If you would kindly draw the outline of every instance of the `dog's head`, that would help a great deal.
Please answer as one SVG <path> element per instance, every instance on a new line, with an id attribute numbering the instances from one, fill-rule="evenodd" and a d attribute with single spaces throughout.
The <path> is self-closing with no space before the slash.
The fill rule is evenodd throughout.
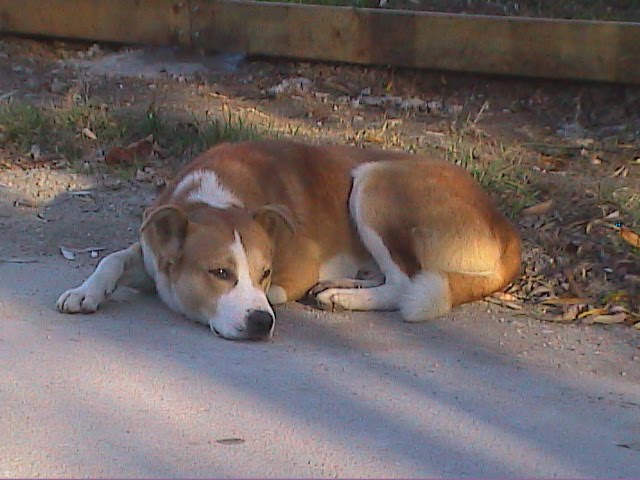
<path id="1" fill-rule="evenodd" d="M 151 209 L 146 214 L 140 231 L 146 269 L 154 271 L 159 296 L 173 309 L 196 321 L 210 326 L 213 331 L 228 339 L 262 340 L 271 337 L 275 323 L 275 315 L 265 295 L 271 283 L 274 248 L 272 234 L 280 221 L 294 228 L 288 210 L 280 206 L 265 206 L 252 211 L 238 208 L 223 210 L 206 207 L 191 209 L 189 215 L 179 207 L 170 205 Z"/>

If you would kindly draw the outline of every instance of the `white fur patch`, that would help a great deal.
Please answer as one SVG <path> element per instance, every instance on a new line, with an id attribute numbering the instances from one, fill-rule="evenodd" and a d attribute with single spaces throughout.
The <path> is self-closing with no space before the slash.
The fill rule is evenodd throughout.
<path id="1" fill-rule="evenodd" d="M 354 258 L 348 255 L 340 254 L 333 257 L 321 265 L 319 271 L 319 281 L 349 278 L 354 278 L 358 271 L 359 267 Z"/>
<path id="2" fill-rule="evenodd" d="M 239 207 L 243 207 L 243 202 L 231 191 L 220 182 L 215 172 L 206 170 L 197 170 L 184 177 L 178 184 L 173 193 L 174 198 L 180 196 L 186 189 L 191 188 L 196 184 L 199 185 L 188 194 L 187 201 L 201 202 L 217 208 Z"/>
<path id="3" fill-rule="evenodd" d="M 367 201 L 364 193 L 369 173 L 374 169 L 379 168 L 378 164 L 364 164 L 353 171 L 354 184 L 349 201 L 349 209 L 362 241 L 369 251 L 380 270 L 385 275 L 385 284 L 369 288 L 330 288 L 316 295 L 316 301 L 322 305 L 358 310 L 393 310 L 398 308 L 401 293 L 411 282 L 409 278 L 392 259 L 390 252 L 377 232 L 366 224 L 363 201 Z"/>
<path id="4" fill-rule="evenodd" d="M 422 271 L 413 278 L 408 286 L 402 293 L 399 303 L 400 310 L 404 319 L 409 322 L 418 322 L 434 318 L 445 314 L 451 310 L 450 290 L 448 281 L 445 275 L 439 273 L 428 271 Z"/>
<path id="5" fill-rule="evenodd" d="M 239 329 L 244 329 L 247 315 L 251 310 L 264 310 L 275 316 L 264 292 L 253 284 L 250 274 L 248 259 L 239 234 L 236 230 L 234 234 L 234 240 L 230 249 L 236 263 L 236 269 L 237 283 L 234 288 L 219 298 L 215 316 L 209 319 L 209 324 L 223 336 L 228 338 L 243 337 Z"/>
<path id="6" fill-rule="evenodd" d="M 288 302 L 287 294 L 283 287 L 276 285 L 271 285 L 267 292 L 267 297 L 269 301 L 272 305 L 279 305 Z"/>
<path id="7" fill-rule="evenodd" d="M 366 185 L 368 175 L 371 171 L 381 168 L 383 165 L 375 163 L 361 165 L 352 172 L 354 180 L 352 192 L 349 201 L 349 206 L 350 212 L 356 224 L 358 231 L 363 242 L 377 263 L 386 278 L 385 284 L 394 284 L 398 290 L 410 282 L 409 278 L 398 266 L 393 260 L 389 251 L 379 234 L 367 225 L 364 218 L 363 205 L 364 198 L 363 191 Z"/>
<path id="8" fill-rule="evenodd" d="M 131 249 L 126 249 L 111 254 L 103 259 L 98 265 L 94 273 L 78 287 L 69 290 L 62 294 L 58 300 L 57 306 L 60 311 L 65 313 L 92 312 L 96 311 L 101 303 L 116 289 L 118 282 L 123 275 L 127 257 L 131 254 Z"/>
<path id="9" fill-rule="evenodd" d="M 354 219 L 363 242 L 379 265 L 386 278 L 386 283 L 395 286 L 396 304 L 406 321 L 422 321 L 447 313 L 451 308 L 450 291 L 447 277 L 441 274 L 424 270 L 411 279 L 396 265 L 378 233 L 365 224 L 362 201 L 366 198 L 363 194 L 370 172 L 383 168 L 385 163 L 368 163 L 360 166 L 353 171 L 354 184 L 353 189 L 349 202 L 350 211 Z"/>
<path id="10" fill-rule="evenodd" d="M 376 287 L 366 288 L 330 288 L 317 294 L 315 298 L 318 303 L 326 308 L 340 308 L 350 310 L 396 310 L 398 307 L 398 300 L 400 293 L 394 284 L 384 284 Z"/>

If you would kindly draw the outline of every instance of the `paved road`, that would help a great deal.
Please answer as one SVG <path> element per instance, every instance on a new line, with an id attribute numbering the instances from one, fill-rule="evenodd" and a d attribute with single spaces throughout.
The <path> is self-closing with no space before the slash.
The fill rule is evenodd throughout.
<path id="1" fill-rule="evenodd" d="M 167 311 L 154 297 L 128 293 L 93 316 L 63 316 L 51 308 L 59 292 L 80 280 L 88 271 L 63 260 L 47 259 L 31 264 L 0 263 L 0 476 L 122 477 L 406 477 L 413 476 L 640 477 L 640 451 L 616 446 L 640 442 L 640 395 L 635 344 L 618 341 L 615 336 L 630 335 L 629 329 L 608 331 L 533 323 L 486 312 L 486 306 L 467 307 L 448 318 L 421 325 L 402 324 L 394 314 L 324 314 L 293 305 L 280 310 L 275 340 L 268 343 L 236 343 L 223 340 Z M 595 345 L 610 347 L 598 355 Z"/>

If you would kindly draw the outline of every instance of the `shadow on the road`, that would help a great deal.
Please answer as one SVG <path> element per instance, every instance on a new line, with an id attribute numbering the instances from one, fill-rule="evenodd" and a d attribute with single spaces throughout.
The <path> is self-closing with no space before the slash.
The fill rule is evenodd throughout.
<path id="1" fill-rule="evenodd" d="M 317 432 L 315 441 L 359 457 L 371 458 L 394 471 L 436 476 L 517 476 L 526 475 L 597 476 L 613 472 L 606 460 L 616 445 L 594 440 L 592 432 L 608 432 L 621 421 L 613 411 L 593 405 L 597 413 L 585 419 L 585 408 L 574 408 L 575 403 L 585 404 L 593 386 L 550 374 L 533 365 L 492 348 L 467 329 L 459 329 L 448 318 L 416 326 L 403 323 L 394 315 L 372 314 L 332 315 L 306 312 L 299 307 L 280 309 L 276 339 L 267 343 L 235 343 L 216 338 L 205 329 L 171 314 L 154 298 L 135 294 L 123 301 L 109 304 L 94 316 L 65 316 L 52 312 L 55 295 L 69 284 L 46 284 L 47 274 L 40 270 L 42 282 L 29 294 L 21 281 L 2 285 L 2 298 L 23 297 L 18 307 L 25 312 L 39 311 L 35 329 L 45 328 L 59 336 L 85 339 L 123 359 L 122 371 L 116 381 L 156 382 L 166 378 L 181 379 L 226 399 L 237 398 L 248 407 L 247 416 L 255 415 L 254 409 L 281 417 L 305 431 Z M 110 398 L 113 410 L 130 416 L 143 407 L 154 411 L 154 398 Z M 154 378 L 146 378 L 142 373 L 128 371 L 127 356 L 148 366 Z M 132 442 L 156 456 L 154 444 L 141 433 Z M 175 437 L 180 424 L 158 420 L 156 427 Z M 189 402 L 190 389 L 172 392 L 175 402 Z M 120 419 L 102 418 L 106 438 Z M 87 411 L 86 416 L 100 416 L 100 412 L 91 412 L 91 406 L 70 404 L 69 408 Z M 110 445 L 118 456 L 126 452 L 127 445 Z M 22 268 L 37 271 L 47 265 L 28 266 Z M 165 458 L 165 471 L 171 473 L 171 461 Z M 209 399 L 215 411 L 217 396 Z M 192 433 L 206 437 L 207 430 Z M 209 455 L 205 449 L 196 454 Z"/>

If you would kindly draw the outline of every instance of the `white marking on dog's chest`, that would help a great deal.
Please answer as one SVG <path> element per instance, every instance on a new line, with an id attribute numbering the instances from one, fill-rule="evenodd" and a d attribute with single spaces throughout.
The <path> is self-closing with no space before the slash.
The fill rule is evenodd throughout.
<path id="1" fill-rule="evenodd" d="M 182 179 L 176 187 L 172 196 L 174 199 L 180 196 L 188 189 L 193 188 L 188 194 L 187 201 L 194 202 L 201 202 L 217 208 L 239 207 L 243 207 L 243 202 L 230 190 L 223 185 L 214 171 L 197 170 L 189 174 Z"/>

